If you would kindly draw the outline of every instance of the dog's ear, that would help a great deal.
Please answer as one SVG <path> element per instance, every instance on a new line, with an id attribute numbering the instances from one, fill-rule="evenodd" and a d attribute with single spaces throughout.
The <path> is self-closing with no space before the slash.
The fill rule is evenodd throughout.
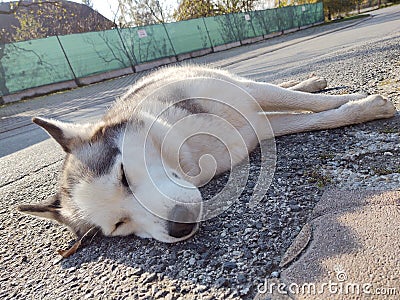
<path id="1" fill-rule="evenodd" d="M 77 124 L 65 123 L 60 121 L 36 117 L 31 120 L 35 123 L 40 126 L 53 138 L 59 143 L 65 152 L 70 153 L 74 146 L 86 139 L 89 139 L 90 137 L 91 130 L 89 130 L 89 124 L 81 125 Z"/>
<path id="2" fill-rule="evenodd" d="M 60 221 L 61 214 L 60 216 L 61 207 L 60 202 L 57 195 L 47 200 L 46 202 L 38 204 L 22 205 L 18 206 L 18 210 L 23 213 L 36 216 L 38 217 Z"/>

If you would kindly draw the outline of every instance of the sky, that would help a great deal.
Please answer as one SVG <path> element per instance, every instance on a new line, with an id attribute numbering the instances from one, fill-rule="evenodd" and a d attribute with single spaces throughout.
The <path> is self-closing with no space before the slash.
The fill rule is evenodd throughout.
<path id="1" fill-rule="evenodd" d="M 111 20 L 113 20 L 118 7 L 118 1 L 116 0 L 93 0 L 93 8 L 103 15 L 104 16 Z M 82 1 L 80 0 L 72 0 L 73 2 L 82 3 Z"/>
<path id="2" fill-rule="evenodd" d="M 103 15 L 104 16 L 111 20 L 113 20 L 118 7 L 118 0 L 92 0 L 93 6 L 93 8 Z M 176 0 L 160 0 L 160 2 L 164 2 L 168 3 L 168 7 L 169 6 L 175 7 L 177 2 Z M 69 0 L 78 3 L 82 3 L 82 1 L 80 0 Z"/>
<path id="3" fill-rule="evenodd" d="M 117 12 L 118 6 L 118 0 L 92 0 L 93 6 L 93 8 L 103 15 L 104 16 L 111 20 L 114 20 L 115 13 Z M 169 7 L 176 8 L 179 0 L 160 0 L 160 3 L 164 3 Z M 80 0 L 68 0 L 71 1 L 79 3 L 83 2 Z M 266 3 L 271 2 L 273 3 L 273 0 L 264 0 L 266 1 L 261 1 Z M 8 2 L 11 0 L 0 0 L 0 4 L 2 2 Z M 266 8 L 268 7 L 263 7 Z"/>
<path id="4" fill-rule="evenodd" d="M 99 12 L 104 16 L 111 20 L 113 20 L 118 7 L 118 0 L 92 0 L 93 6 L 93 8 Z M 173 7 L 173 8 L 177 7 L 178 0 L 160 0 L 160 3 L 166 3 L 168 7 Z M 261 2 L 265 2 L 266 7 L 263 7 L 263 9 L 268 8 L 273 6 L 273 0 L 266 0 Z M 82 3 L 82 1 L 80 0 L 69 0 L 75 2 Z"/>

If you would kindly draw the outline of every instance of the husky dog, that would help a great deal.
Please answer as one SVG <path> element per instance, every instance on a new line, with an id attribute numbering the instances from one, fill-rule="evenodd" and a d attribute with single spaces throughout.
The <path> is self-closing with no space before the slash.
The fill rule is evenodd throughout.
<path id="1" fill-rule="evenodd" d="M 33 122 L 40 126 L 62 147 L 66 154 L 57 194 L 46 202 L 41 204 L 20 205 L 19 210 L 25 213 L 54 220 L 66 225 L 79 237 L 93 228 L 98 228 L 104 235 L 111 236 L 135 234 L 140 237 L 152 238 L 169 243 L 185 240 L 195 233 L 202 218 L 202 198 L 198 188 L 216 175 L 226 171 L 246 158 L 261 140 L 294 133 L 333 128 L 394 116 L 396 110 L 391 102 L 379 95 L 366 96 L 360 94 L 338 95 L 314 94 L 327 86 L 324 78 L 314 77 L 302 82 L 289 81 L 279 86 L 239 77 L 225 71 L 198 66 L 163 68 L 140 80 L 108 110 L 100 121 L 88 124 L 72 124 L 44 118 L 33 118 Z"/>

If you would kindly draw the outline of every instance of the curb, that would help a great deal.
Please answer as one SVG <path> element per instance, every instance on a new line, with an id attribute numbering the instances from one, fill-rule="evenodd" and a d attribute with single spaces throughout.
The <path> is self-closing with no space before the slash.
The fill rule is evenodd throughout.
<path id="1" fill-rule="evenodd" d="M 257 295 L 254 299 L 261 300 L 267 298 L 272 300 L 295 299 L 315 299 L 310 287 L 314 287 L 321 299 L 359 299 L 354 288 L 355 282 L 359 286 L 368 284 L 380 287 L 397 287 L 400 282 L 399 277 L 389 276 L 382 276 L 388 270 L 396 269 L 395 253 L 400 243 L 400 239 L 397 233 L 400 226 L 397 221 L 400 214 L 399 206 L 400 202 L 400 190 L 369 191 L 361 190 L 343 190 L 335 189 L 326 191 L 315 207 L 307 223 L 289 247 L 282 259 L 280 266 L 282 270 L 277 278 L 267 279 Z M 349 288 L 346 298 L 340 298 L 345 294 L 331 292 L 332 290 L 321 288 L 333 282 L 333 287 L 342 284 L 346 289 L 346 283 Z M 373 265 L 378 260 L 379 264 Z M 387 221 L 391 226 L 387 227 Z"/>

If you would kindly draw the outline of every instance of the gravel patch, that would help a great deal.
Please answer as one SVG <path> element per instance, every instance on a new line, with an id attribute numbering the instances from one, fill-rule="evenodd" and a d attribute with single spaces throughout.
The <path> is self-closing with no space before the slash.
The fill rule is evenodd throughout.
<path id="1" fill-rule="evenodd" d="M 282 256 L 307 220 L 311 211 L 325 190 L 331 187 L 381 189 L 398 189 L 400 185 L 400 137 L 400 119 L 398 114 L 395 118 L 332 130 L 298 134 L 277 138 L 276 142 L 278 158 L 275 177 L 264 199 L 253 209 L 247 208 L 257 174 L 259 153 L 257 149 L 251 154 L 252 170 L 246 188 L 236 203 L 225 213 L 202 224 L 199 233 L 189 241 L 172 245 L 134 237 L 106 238 L 98 235 L 72 257 L 61 261 L 55 253 L 56 249 L 65 248 L 71 245 L 73 237 L 66 229 L 46 221 L 23 216 L 14 210 L 14 205 L 24 202 L 34 202 L 44 199 L 30 199 L 39 189 L 42 195 L 50 195 L 55 192 L 57 175 L 60 168 L 60 162 L 33 172 L 35 176 L 27 176 L 2 188 L 2 199 L 11 199 L 12 203 L 3 200 L 0 207 L 2 219 L 0 227 L 2 247 L 0 251 L 1 284 L 0 297 L 4 299 L 26 298 L 49 299 L 222 299 L 252 299 L 257 291 L 257 285 L 266 279 L 279 276 L 279 264 Z M 273 81 L 305 78 L 311 73 L 327 78 L 332 88 L 327 93 L 341 93 L 354 92 L 381 93 L 389 98 L 400 108 L 400 35 L 395 35 L 341 52 L 337 52 L 276 73 L 269 78 Z M 215 192 L 226 179 L 227 175 L 217 178 L 201 190 L 206 195 Z"/>
<path id="2" fill-rule="evenodd" d="M 339 129 L 302 134 L 295 136 L 295 139 L 302 137 L 306 141 L 316 140 L 321 142 L 317 145 L 309 145 L 319 148 L 319 161 L 314 161 L 313 169 L 306 172 L 319 187 L 330 185 L 342 188 L 395 189 L 400 187 L 399 151 L 400 147 L 400 117 L 398 112 L 394 118 L 386 120 L 381 120 Z M 399 49 L 400 38 L 398 34 L 385 37 L 380 40 L 375 40 L 353 48 L 348 51 L 338 51 L 322 59 L 316 59 L 307 64 L 304 69 L 314 64 L 324 67 L 309 71 L 327 79 L 330 87 L 325 93 L 336 94 L 362 92 L 368 94 L 380 94 L 390 99 L 399 111 L 400 107 L 400 47 Z M 298 78 L 304 67 L 295 67 L 290 72 L 289 80 Z M 312 147 L 307 146 L 308 150 Z M 331 70 L 335 70 L 334 74 Z"/>

